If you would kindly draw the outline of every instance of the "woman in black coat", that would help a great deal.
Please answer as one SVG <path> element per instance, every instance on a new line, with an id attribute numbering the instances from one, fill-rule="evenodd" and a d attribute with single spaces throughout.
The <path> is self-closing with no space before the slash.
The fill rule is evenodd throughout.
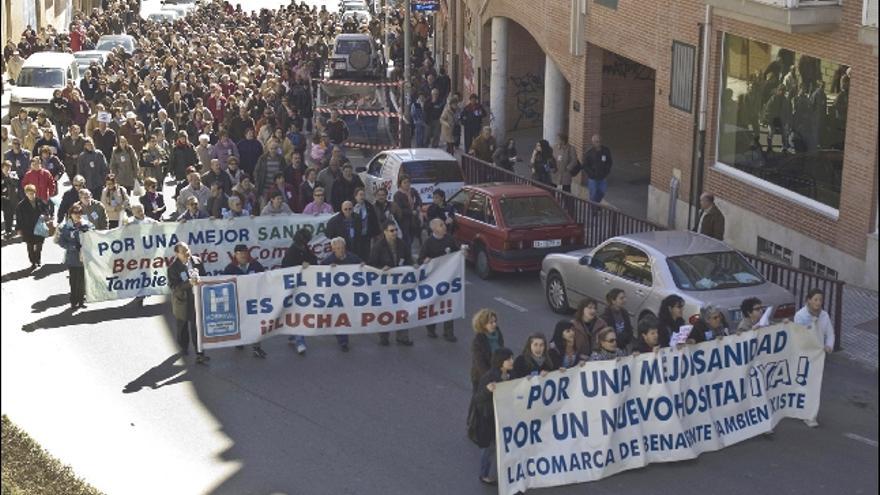
<path id="1" fill-rule="evenodd" d="M 671 336 L 678 332 L 681 326 L 685 324 L 683 313 L 684 302 L 683 297 L 673 294 L 663 299 L 658 313 L 658 324 L 659 340 L 661 347 L 669 347 Z"/>
<path id="2" fill-rule="evenodd" d="M 615 288 L 610 290 L 606 296 L 607 307 L 601 318 L 610 326 L 615 329 L 618 347 L 622 349 L 630 350 L 630 346 L 633 340 L 633 327 L 628 313 L 625 306 L 626 302 L 626 295 L 624 290 Z"/>
<path id="3" fill-rule="evenodd" d="M 491 369 L 482 375 L 479 381 L 477 389 L 472 399 L 469 417 L 469 432 L 472 438 L 481 450 L 480 481 L 491 485 L 497 483 L 497 475 L 494 468 L 495 454 L 495 430 L 493 396 L 496 383 L 512 379 L 513 361 L 513 354 L 511 350 L 501 347 L 491 355 Z"/>
<path id="4" fill-rule="evenodd" d="M 529 336 L 522 353 L 515 359 L 513 374 L 514 378 L 520 378 L 535 375 L 543 375 L 558 368 L 549 354 L 549 347 L 545 336 L 541 333 L 536 333 Z"/>
<path id="5" fill-rule="evenodd" d="M 15 217 L 17 222 L 16 229 L 25 241 L 31 270 L 41 267 L 41 259 L 42 249 L 45 238 L 34 234 L 34 229 L 41 215 L 49 223 L 52 219 L 53 209 L 51 203 L 44 201 L 36 196 L 36 187 L 29 183 L 24 189 L 26 197 L 18 204 Z"/>
<path id="6" fill-rule="evenodd" d="M 503 335 L 498 325 L 496 313 L 489 309 L 483 308 L 474 315 L 472 324 L 475 335 L 472 344 L 472 357 L 471 380 L 474 393 L 476 392 L 479 380 L 491 367 L 491 356 L 494 351 L 505 346 Z"/>

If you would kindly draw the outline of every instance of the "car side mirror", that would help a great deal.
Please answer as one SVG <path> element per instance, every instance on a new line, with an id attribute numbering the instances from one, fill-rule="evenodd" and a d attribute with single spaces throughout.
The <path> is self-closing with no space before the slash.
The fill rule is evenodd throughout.
<path id="1" fill-rule="evenodd" d="M 359 166 L 355 168 L 355 172 L 358 173 L 362 173 L 367 171 L 367 168 L 364 166 Z"/>
<path id="2" fill-rule="evenodd" d="M 583 266 L 590 266 L 592 261 L 592 260 L 591 256 L 587 255 L 583 256 L 579 259 L 579 264 Z"/>

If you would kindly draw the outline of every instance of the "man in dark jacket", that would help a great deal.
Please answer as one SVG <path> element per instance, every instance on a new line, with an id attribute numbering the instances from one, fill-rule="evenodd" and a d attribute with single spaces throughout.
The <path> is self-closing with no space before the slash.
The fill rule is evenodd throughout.
<path id="1" fill-rule="evenodd" d="M 447 231 L 446 221 L 438 217 L 434 217 L 429 224 L 431 234 L 422 244 L 419 255 L 419 263 L 424 264 L 435 258 L 460 250 L 459 244 Z M 456 342 L 457 338 L 454 335 L 454 321 L 450 319 L 443 323 L 444 327 L 443 338 L 449 342 Z M 429 324 L 427 327 L 427 333 L 429 338 L 437 338 L 436 329 L 436 324 Z"/>
<path id="2" fill-rule="evenodd" d="M 592 136 L 592 147 L 585 153 L 583 167 L 586 175 L 590 201 L 600 203 L 604 197 L 607 190 L 607 178 L 610 173 L 613 163 L 611 153 L 609 148 L 601 144 L 601 137 L 597 134 Z"/>
<path id="3" fill-rule="evenodd" d="M 347 246 L 357 246 L 362 240 L 363 235 L 362 231 L 361 218 L 353 214 L 353 203 L 350 201 L 344 201 L 340 206 L 340 211 L 328 220 L 325 229 L 325 236 L 331 239 L 336 237 L 340 237 L 345 240 Z"/>
<path id="4" fill-rule="evenodd" d="M 234 259 L 230 264 L 226 266 L 223 272 L 224 275 L 244 275 L 263 272 L 265 269 L 262 264 L 251 258 L 247 245 L 243 244 L 239 244 L 234 247 Z M 262 348 L 260 343 L 258 342 L 252 345 L 254 357 L 261 358 L 265 358 L 267 354 Z M 243 349 L 244 346 L 236 346 L 236 349 Z"/>
<path id="5" fill-rule="evenodd" d="M 174 248 L 176 259 L 168 268 L 168 284 L 172 292 L 171 299 L 173 313 L 177 322 L 177 339 L 183 355 L 188 355 L 188 349 L 191 339 L 193 347 L 196 351 L 196 364 L 205 364 L 211 359 L 198 349 L 198 337 L 195 319 L 195 303 L 192 288 L 201 284 L 201 276 L 205 276 L 206 272 L 202 261 L 197 257 L 191 254 L 189 246 L 183 242 L 179 242 Z"/>
<path id="6" fill-rule="evenodd" d="M 322 260 L 321 264 L 331 266 L 344 265 L 363 264 L 363 261 L 355 254 L 347 250 L 346 245 L 346 241 L 341 237 L 335 237 L 330 240 L 332 252 Z M 349 336 L 342 334 L 336 336 L 340 349 L 344 352 L 349 352 Z"/>
<path id="7" fill-rule="evenodd" d="M 351 163 L 345 163 L 342 167 L 342 175 L 333 181 L 331 194 L 332 204 L 335 211 L 341 211 L 341 206 L 344 201 L 350 201 L 354 199 L 354 193 L 357 188 L 364 188 L 363 182 L 358 176 L 354 175 Z"/>
<path id="8" fill-rule="evenodd" d="M 310 265 L 316 265 L 318 262 L 316 257 L 309 245 L 312 238 L 311 231 L 302 227 L 294 233 L 293 242 L 286 252 L 281 264 L 283 268 L 298 266 L 306 269 Z M 306 352 L 305 337 L 300 335 L 293 335 L 288 338 L 288 344 L 296 346 L 298 354 L 302 355 Z"/>
<path id="9" fill-rule="evenodd" d="M 371 247 L 369 265 L 384 271 L 394 267 L 412 265 L 412 257 L 406 244 L 397 237 L 397 225 L 392 222 L 385 222 L 382 226 L 383 235 L 376 240 Z M 408 328 L 396 332 L 396 342 L 400 345 L 410 346 L 414 344 L 408 334 Z M 389 332 L 380 332 L 380 345 L 389 346 Z"/>
<path id="10" fill-rule="evenodd" d="M 725 226 L 725 218 L 715 204 L 714 199 L 714 195 L 710 193 L 703 193 L 700 198 L 701 213 L 697 231 L 700 233 L 716 239 L 722 241 L 724 240 Z"/>

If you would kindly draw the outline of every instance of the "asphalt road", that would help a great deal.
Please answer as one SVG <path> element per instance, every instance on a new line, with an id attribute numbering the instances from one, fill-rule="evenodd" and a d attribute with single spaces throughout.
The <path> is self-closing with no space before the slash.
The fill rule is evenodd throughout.
<path id="1" fill-rule="evenodd" d="M 59 248 L 47 242 L 43 267 L 34 278 L 23 278 L 24 244 L 6 245 L 2 249 L 2 409 L 50 451 L 107 494 L 467 494 L 494 493 L 477 481 L 479 451 L 465 436 L 465 420 L 471 385 L 468 377 L 471 333 L 465 321 L 457 322 L 458 344 L 427 339 L 422 329 L 414 331 L 415 347 L 379 347 L 374 336 L 353 337 L 351 353 L 341 354 L 332 338 L 310 338 L 307 356 L 297 356 L 282 337 L 266 341 L 267 360 L 253 359 L 248 351 L 213 350 L 210 367 L 197 367 L 176 359 L 169 305 L 161 297 L 151 297 L 141 311 L 123 301 L 95 304 L 71 316 L 67 311 L 67 282 Z M 630 471 L 594 483 L 535 491 L 550 494 L 645 492 L 739 494 L 745 489 L 762 493 L 877 493 L 877 375 L 833 355 L 827 362 L 819 429 L 808 429 L 799 421 L 785 420 L 778 426 L 774 441 L 758 438 L 690 461 Z M 528 333 L 551 331 L 557 317 L 546 307 L 537 274 L 516 274 L 485 282 L 468 273 L 467 319 L 482 306 L 496 309 L 509 346 L 519 352 Z"/>

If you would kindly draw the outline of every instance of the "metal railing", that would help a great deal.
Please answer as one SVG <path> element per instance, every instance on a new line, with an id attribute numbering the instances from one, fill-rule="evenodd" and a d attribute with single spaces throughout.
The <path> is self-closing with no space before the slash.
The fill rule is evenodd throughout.
<path id="1" fill-rule="evenodd" d="M 491 182 L 505 182 L 532 185 L 550 192 L 565 211 L 585 227 L 585 242 L 588 247 L 596 246 L 608 239 L 615 236 L 668 229 L 664 226 L 626 214 L 609 206 L 596 203 L 552 187 L 481 160 L 469 155 L 461 155 L 462 171 L 465 183 L 472 184 Z M 841 335 L 844 282 L 821 276 L 749 254 L 741 253 L 767 280 L 787 289 L 794 295 L 796 308 L 802 304 L 808 291 L 814 288 L 818 288 L 824 291 L 827 311 L 834 322 L 835 334 L 835 350 L 841 350 Z"/>
<path id="2" fill-rule="evenodd" d="M 794 9 L 802 7 L 827 6 L 834 6 L 842 4 L 840 0 L 752 0 L 758 3 L 766 4 L 788 9 Z"/>

